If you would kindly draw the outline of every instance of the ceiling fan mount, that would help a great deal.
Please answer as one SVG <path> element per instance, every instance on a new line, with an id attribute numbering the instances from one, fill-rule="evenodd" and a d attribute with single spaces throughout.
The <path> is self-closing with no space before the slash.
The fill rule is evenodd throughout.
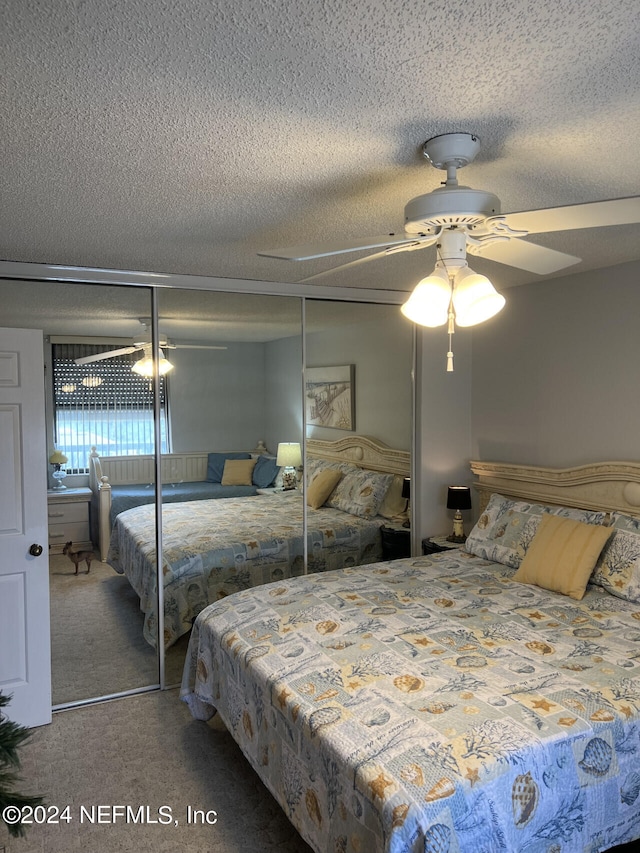
<path id="1" fill-rule="evenodd" d="M 435 168 L 445 170 L 461 168 L 472 162 L 480 151 L 480 139 L 476 135 L 468 133 L 448 133 L 432 137 L 423 144 L 422 150 L 424 156 Z"/>

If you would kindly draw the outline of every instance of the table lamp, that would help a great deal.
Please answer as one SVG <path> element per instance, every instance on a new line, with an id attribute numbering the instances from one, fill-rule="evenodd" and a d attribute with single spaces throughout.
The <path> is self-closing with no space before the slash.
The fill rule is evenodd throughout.
<path id="1" fill-rule="evenodd" d="M 456 543 L 463 543 L 466 539 L 464 532 L 461 510 L 468 510 L 472 508 L 471 499 L 471 492 L 470 487 L 458 486 L 448 486 L 447 503 L 447 509 L 451 509 L 455 510 L 453 521 L 453 533 L 447 537 L 447 540 Z"/>
<path id="2" fill-rule="evenodd" d="M 52 478 L 57 482 L 53 487 L 54 490 L 63 490 L 67 488 L 62 481 L 67 476 L 67 472 L 60 467 L 68 462 L 68 457 L 58 450 L 55 450 L 49 458 L 49 462 L 53 467 Z"/>
<path id="3" fill-rule="evenodd" d="M 295 489 L 297 485 L 297 478 L 296 469 L 302 465 L 302 460 L 300 444 L 295 442 L 284 442 L 278 444 L 276 460 L 276 465 L 283 467 L 282 489 L 285 490 Z"/>

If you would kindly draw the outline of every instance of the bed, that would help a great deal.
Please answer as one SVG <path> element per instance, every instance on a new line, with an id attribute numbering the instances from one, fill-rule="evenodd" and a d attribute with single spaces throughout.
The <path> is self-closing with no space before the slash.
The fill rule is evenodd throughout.
<path id="1" fill-rule="evenodd" d="M 254 450 L 216 453 L 196 452 L 163 454 L 161 459 L 162 501 L 168 503 L 257 495 L 258 488 L 266 488 L 274 484 L 278 471 L 274 458 L 270 456 L 261 440 Z M 98 546 L 101 560 L 106 561 L 112 528 L 116 517 L 122 512 L 136 506 L 154 503 L 156 471 L 154 455 L 126 456 L 100 456 L 93 446 L 89 458 L 89 485 L 92 491 L 91 513 L 92 539 Z M 244 460 L 255 458 L 257 463 L 249 484 L 221 484 L 225 459 Z"/>
<path id="2" fill-rule="evenodd" d="M 378 561 L 383 556 L 380 527 L 406 507 L 401 497 L 403 477 L 409 473 L 409 452 L 389 448 L 369 437 L 358 436 L 333 442 L 310 440 L 307 445 L 309 473 L 335 472 L 336 486 L 318 506 L 309 506 L 310 489 L 305 497 L 297 490 L 240 498 L 175 503 L 162 505 L 163 624 L 159 626 L 157 600 L 155 506 L 138 506 L 117 515 L 111 533 L 107 561 L 117 572 L 124 573 L 139 597 L 144 617 L 143 636 L 153 647 L 160 628 L 166 649 L 191 630 L 194 618 L 207 604 L 242 589 L 311 572 L 321 572 Z M 366 497 L 359 503 L 341 501 L 339 492 L 353 479 Z M 308 528 L 303 536 L 304 519 Z"/>
<path id="3" fill-rule="evenodd" d="M 435 853 L 522 851 L 529 853 L 596 853 L 640 837 L 640 464 L 609 464 L 559 470 L 474 463 L 483 510 L 464 548 L 437 554 L 301 577 L 240 592 L 206 608 L 195 621 L 186 658 L 181 696 L 198 720 L 218 713 L 252 765 L 302 836 L 316 852 Z M 577 550 L 555 541 L 560 529 L 579 539 Z M 575 560 L 581 564 L 582 591 L 575 572 Z M 571 570 L 561 574 L 554 563 L 559 559 Z"/>

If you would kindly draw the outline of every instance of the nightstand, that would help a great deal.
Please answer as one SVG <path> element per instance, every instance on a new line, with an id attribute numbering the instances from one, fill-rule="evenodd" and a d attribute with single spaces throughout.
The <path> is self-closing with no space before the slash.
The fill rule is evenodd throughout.
<path id="1" fill-rule="evenodd" d="M 90 488 L 67 488 L 63 490 L 51 490 L 47 492 L 49 542 L 50 553 L 61 553 L 66 542 L 72 541 L 76 549 L 93 547 L 90 536 L 89 510 L 92 493 Z"/>
<path id="2" fill-rule="evenodd" d="M 382 542 L 382 552 L 384 560 L 389 560 L 398 559 L 411 556 L 411 533 L 409 528 L 404 528 L 398 525 L 396 526 L 384 525 L 380 527 Z"/>
<path id="3" fill-rule="evenodd" d="M 422 550 L 424 556 L 449 550 L 464 548 L 464 543 L 457 543 L 449 541 L 446 536 L 434 536 L 432 537 L 428 537 L 422 540 Z"/>

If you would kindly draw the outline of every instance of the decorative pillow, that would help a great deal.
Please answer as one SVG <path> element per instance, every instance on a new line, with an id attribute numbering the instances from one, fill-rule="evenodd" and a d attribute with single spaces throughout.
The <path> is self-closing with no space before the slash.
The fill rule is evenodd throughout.
<path id="1" fill-rule="evenodd" d="M 305 460 L 305 473 L 307 478 L 307 482 L 310 483 L 314 476 L 329 465 L 326 461 L 311 457 L 307 457 Z"/>
<path id="2" fill-rule="evenodd" d="M 342 472 L 335 469 L 326 468 L 322 470 L 314 476 L 306 491 L 306 504 L 312 508 L 317 509 L 323 505 L 343 476 Z"/>
<path id="3" fill-rule="evenodd" d="M 223 485 L 252 485 L 252 476 L 257 460 L 252 458 L 236 460 L 230 458 L 225 462 L 223 472 L 221 483 Z"/>
<path id="4" fill-rule="evenodd" d="M 515 569 L 519 567 L 536 531 L 542 517 L 547 514 L 564 517 L 594 525 L 604 525 L 607 513 L 563 507 L 554 507 L 519 501 L 513 501 L 499 494 L 493 494 L 479 519 L 465 542 L 465 549 L 470 553 L 485 559 L 506 565 Z"/>
<path id="5" fill-rule="evenodd" d="M 388 519 L 394 519 L 401 520 L 407 518 L 407 499 L 402 497 L 402 493 L 404 477 L 399 475 L 394 475 L 392 482 L 386 494 L 378 511 L 378 514 Z"/>
<path id="6" fill-rule="evenodd" d="M 367 519 L 376 516 L 393 479 L 393 475 L 355 468 L 355 470 L 345 474 L 327 500 L 326 505 Z"/>
<path id="7" fill-rule="evenodd" d="M 259 488 L 268 488 L 274 483 L 279 471 L 279 466 L 276 465 L 275 457 L 264 456 L 260 456 L 256 459 L 256 463 L 252 473 L 252 483 Z"/>
<path id="8" fill-rule="evenodd" d="M 612 536 L 605 546 L 597 562 L 591 582 L 601 586 L 614 595 L 640 604 L 640 519 L 617 513 L 612 515 Z"/>
<path id="9" fill-rule="evenodd" d="M 536 531 L 518 570 L 513 577 L 515 581 L 534 585 L 563 594 L 578 600 L 582 599 L 588 582 L 602 549 L 612 533 L 612 528 L 599 525 L 588 524 L 561 516 L 547 514 L 541 518 Z"/>
<path id="10" fill-rule="evenodd" d="M 341 471 L 343 474 L 357 472 L 363 469 L 353 463 L 332 461 L 310 457 L 305 460 L 305 470 L 309 483 L 317 473 L 328 468 Z"/>
<path id="11" fill-rule="evenodd" d="M 221 483 L 225 462 L 229 459 L 241 459 L 245 460 L 250 459 L 250 453 L 246 452 L 230 452 L 226 453 L 208 453 L 208 463 L 206 479 L 210 482 Z"/>

